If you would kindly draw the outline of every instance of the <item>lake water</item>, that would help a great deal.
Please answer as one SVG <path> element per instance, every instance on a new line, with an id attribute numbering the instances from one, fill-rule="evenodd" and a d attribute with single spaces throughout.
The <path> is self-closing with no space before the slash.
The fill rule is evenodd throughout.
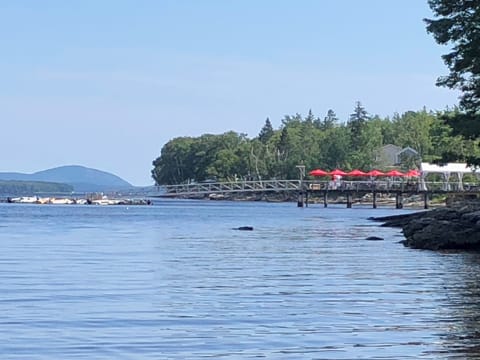
<path id="1" fill-rule="evenodd" d="M 381 228 L 366 218 L 405 212 L 400 210 L 312 206 L 302 209 L 291 203 L 180 201 L 157 201 L 154 206 L 75 206 L 0 204 L 0 359 L 386 359 L 480 359 L 480 255 L 464 253 L 441 253 L 408 249 L 397 243 L 402 239 L 399 229 Z M 240 231 L 231 229 L 245 225 L 254 226 L 254 231 Z M 382 236 L 384 241 L 366 241 L 370 235 Z"/>

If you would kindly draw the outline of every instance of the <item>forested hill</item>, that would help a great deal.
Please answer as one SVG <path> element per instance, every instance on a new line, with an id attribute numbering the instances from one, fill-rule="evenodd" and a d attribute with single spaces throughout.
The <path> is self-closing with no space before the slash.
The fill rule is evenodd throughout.
<path id="1" fill-rule="evenodd" d="M 171 140 L 163 146 L 160 156 L 153 161 L 152 175 L 158 185 L 172 184 L 213 179 L 224 181 L 239 179 L 298 179 L 299 175 L 297 165 L 305 165 L 307 171 L 317 168 L 331 170 L 338 167 L 346 170 L 361 169 L 367 171 L 373 168 L 383 169 L 385 165 L 378 157 L 378 151 L 383 145 L 392 144 L 403 148 L 411 146 L 420 156 L 402 160 L 401 168 L 409 169 L 417 167 L 420 161 L 431 162 L 445 158 L 445 154 L 456 160 L 465 160 L 471 156 L 478 155 L 479 149 L 475 141 L 451 135 L 452 129 L 444 120 L 457 114 L 457 109 L 442 111 L 411 111 L 384 118 L 370 114 L 358 101 L 348 121 L 340 121 L 333 110 L 329 110 L 324 118 L 317 117 L 310 111 L 306 117 L 299 114 L 285 116 L 276 130 L 268 118 L 256 137 L 252 138 L 232 131 L 217 135 L 205 134 L 198 137 L 179 137 Z"/>
<path id="2" fill-rule="evenodd" d="M 30 181 L 60 183 L 70 185 L 76 192 L 90 192 L 116 190 L 124 189 L 132 187 L 130 183 L 113 174 L 106 172 L 82 166 L 74 165 L 64 166 L 41 171 L 32 174 L 14 173 L 0 173 L 0 180 Z"/>
<path id="3" fill-rule="evenodd" d="M 71 193 L 73 190 L 73 186 L 66 184 L 48 182 L 32 181 L 0 180 L 0 194 L 3 196 L 31 196 L 36 194 L 47 193 Z"/>

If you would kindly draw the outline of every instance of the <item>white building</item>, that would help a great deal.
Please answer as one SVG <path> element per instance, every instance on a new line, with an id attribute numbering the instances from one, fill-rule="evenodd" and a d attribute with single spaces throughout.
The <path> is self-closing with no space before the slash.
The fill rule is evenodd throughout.
<path id="1" fill-rule="evenodd" d="M 425 179 L 428 175 L 433 173 L 442 175 L 443 181 L 443 190 L 451 190 L 451 185 L 455 185 L 455 189 L 460 190 L 460 191 L 464 190 L 463 183 L 463 176 L 466 174 L 472 173 L 476 174 L 476 167 L 470 167 L 465 163 L 450 163 L 443 165 L 439 165 L 427 163 L 421 163 L 420 172 L 421 170 L 420 181 L 420 190 L 428 190 Z M 454 178 L 452 183 L 451 179 L 452 174 Z"/>

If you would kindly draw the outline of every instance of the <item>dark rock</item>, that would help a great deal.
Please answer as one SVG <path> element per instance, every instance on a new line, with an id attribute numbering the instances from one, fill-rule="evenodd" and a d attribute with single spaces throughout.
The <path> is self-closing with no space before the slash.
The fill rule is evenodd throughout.
<path id="1" fill-rule="evenodd" d="M 250 231 L 252 231 L 254 228 L 251 226 L 240 226 L 242 227 L 234 228 L 234 230 Z"/>
<path id="2" fill-rule="evenodd" d="M 370 217 L 369 220 L 383 222 L 382 226 L 387 227 L 401 227 L 408 223 L 413 219 L 422 217 L 425 212 L 426 214 L 426 211 L 422 212 L 418 212 L 414 213 L 397 215 L 380 217 Z"/>
<path id="3" fill-rule="evenodd" d="M 480 221 L 480 211 L 476 211 L 472 212 L 469 212 L 462 215 L 461 218 L 463 220 L 472 223 L 478 223 L 476 222 Z"/>
<path id="4" fill-rule="evenodd" d="M 480 201 L 472 202 L 462 203 L 454 207 L 440 208 L 429 211 L 420 212 L 411 214 L 380 218 L 371 218 L 371 220 L 380 221 L 385 221 L 384 226 L 401 227 L 404 235 L 406 239 L 402 242 L 405 246 L 419 249 L 442 250 L 450 249 L 471 250 L 480 250 Z"/>
<path id="5" fill-rule="evenodd" d="M 370 236 L 365 239 L 366 240 L 384 240 L 384 238 L 375 236 Z"/>

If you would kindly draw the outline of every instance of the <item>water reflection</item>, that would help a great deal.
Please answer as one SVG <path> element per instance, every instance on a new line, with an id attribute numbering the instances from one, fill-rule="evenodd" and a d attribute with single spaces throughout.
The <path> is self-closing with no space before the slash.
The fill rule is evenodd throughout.
<path id="1" fill-rule="evenodd" d="M 446 253 L 443 258 L 449 266 L 446 270 L 444 276 L 444 282 L 445 300 L 442 306 L 442 315 L 439 319 L 439 324 L 440 350 L 432 353 L 442 354 L 449 359 L 457 358 L 466 359 L 480 359 L 480 253 Z"/>

